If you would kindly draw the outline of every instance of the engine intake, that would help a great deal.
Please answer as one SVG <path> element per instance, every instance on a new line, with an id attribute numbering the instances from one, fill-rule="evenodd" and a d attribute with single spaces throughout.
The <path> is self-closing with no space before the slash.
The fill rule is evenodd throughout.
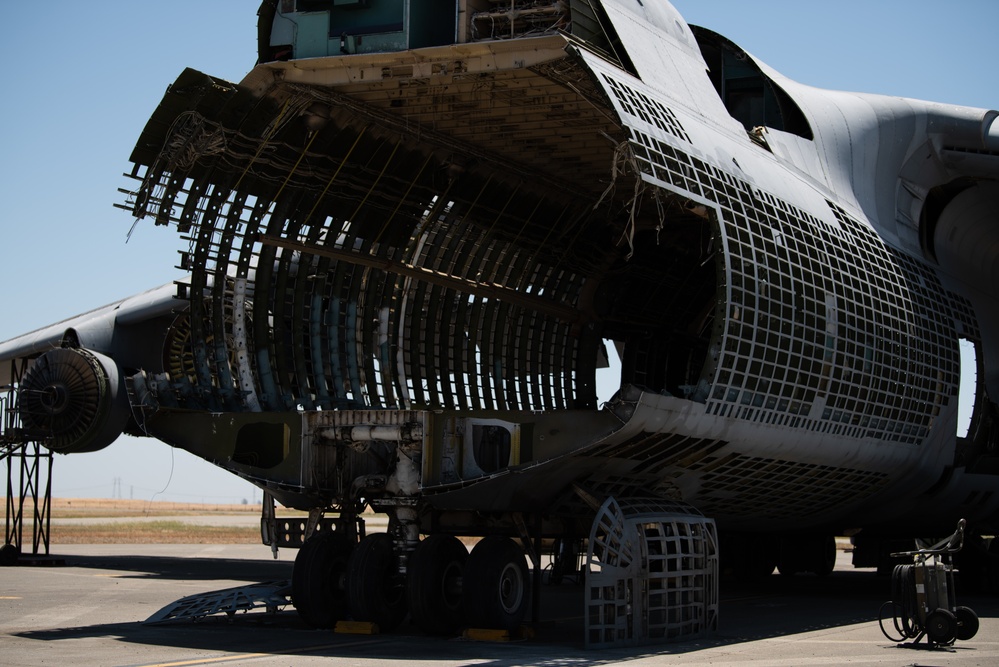
<path id="1" fill-rule="evenodd" d="M 18 410 L 22 425 L 27 434 L 57 453 L 75 453 L 97 451 L 110 445 L 124 430 L 130 414 L 130 410 L 122 378 L 114 361 L 98 353 L 86 349 L 60 348 L 45 353 L 36 359 L 20 383 L 18 393 Z"/>

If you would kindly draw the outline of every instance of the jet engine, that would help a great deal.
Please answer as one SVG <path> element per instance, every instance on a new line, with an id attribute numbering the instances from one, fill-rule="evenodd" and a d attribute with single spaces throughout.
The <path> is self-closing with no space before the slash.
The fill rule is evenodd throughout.
<path id="1" fill-rule="evenodd" d="M 58 453 L 75 453 L 96 451 L 108 446 L 122 433 L 131 414 L 123 379 L 114 361 L 104 355 L 82 348 L 60 348 L 48 351 L 36 359 L 20 381 L 18 395 L 18 411 L 25 434 Z"/>

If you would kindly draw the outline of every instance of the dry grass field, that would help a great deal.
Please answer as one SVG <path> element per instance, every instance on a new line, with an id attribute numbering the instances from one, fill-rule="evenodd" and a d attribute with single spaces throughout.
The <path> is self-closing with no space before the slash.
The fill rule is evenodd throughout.
<path id="1" fill-rule="evenodd" d="M 52 519 L 61 518 L 99 518 L 106 517 L 123 518 L 141 516 L 190 516 L 213 515 L 259 515 L 260 505 L 182 503 L 155 501 L 112 499 L 94 499 L 90 498 L 76 499 L 52 498 Z"/>
<path id="2" fill-rule="evenodd" d="M 253 518 L 259 517 L 260 505 L 228 505 L 183 503 L 112 499 L 74 499 L 52 498 L 51 510 L 50 544 L 126 544 L 149 543 L 180 544 L 213 544 L 260 543 L 260 528 Z M 25 505 L 23 544 L 30 544 L 31 516 L 35 508 Z M 279 516 L 305 514 L 279 508 Z M 227 525 L 226 517 L 232 517 L 232 525 Z"/>
<path id="3" fill-rule="evenodd" d="M 259 527 L 202 525 L 176 521 L 164 520 L 147 522 L 112 522 L 78 525 L 53 524 L 50 531 L 50 544 L 171 544 L 257 544 L 261 542 Z"/>

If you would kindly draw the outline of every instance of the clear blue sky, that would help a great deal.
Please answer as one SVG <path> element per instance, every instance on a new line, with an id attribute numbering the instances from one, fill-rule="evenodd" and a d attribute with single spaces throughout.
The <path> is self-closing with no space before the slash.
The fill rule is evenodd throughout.
<path id="1" fill-rule="evenodd" d="M 47 2 L 3 2 L 0 61 L 6 62 L 0 119 L 0 231 L 3 253 L 0 265 L 0 341 L 177 278 L 176 251 L 181 245 L 174 231 L 141 222 L 126 245 L 131 216 L 111 206 L 120 199 L 116 188 L 127 186 L 128 157 L 140 131 L 168 85 L 187 66 L 236 82 L 253 66 L 256 56 L 256 0 L 171 0 L 167 2 L 48 0 Z M 987 108 L 998 107 L 995 30 L 999 23 L 999 2 L 988 0 L 927 1 L 677 0 L 674 4 L 688 21 L 721 33 L 786 76 L 819 87 L 882 93 Z M 254 487 L 185 453 L 147 439 L 126 438 L 99 453 L 56 458 L 53 493 L 62 497 L 109 497 L 117 488 L 123 497 L 188 501 L 233 502 L 254 498 Z"/>

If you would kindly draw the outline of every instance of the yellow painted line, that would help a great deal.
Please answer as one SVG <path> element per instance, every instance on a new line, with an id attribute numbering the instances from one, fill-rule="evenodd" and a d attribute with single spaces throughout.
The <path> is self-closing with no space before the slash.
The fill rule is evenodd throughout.
<path id="1" fill-rule="evenodd" d="M 211 658 L 204 658 L 162 663 L 150 663 L 139 667 L 189 667 L 200 665 L 218 664 L 222 663 L 271 657 L 272 658 L 279 658 L 284 655 L 290 655 L 322 651 L 335 648 L 343 648 L 375 643 L 384 643 L 384 640 L 364 640 L 351 642 L 335 643 L 305 647 L 285 648 L 266 653 L 252 653 L 236 654 Z"/>
<path id="2" fill-rule="evenodd" d="M 0 600 L 18 600 L 23 599 L 21 596 L 0 596 Z"/>
<path id="3" fill-rule="evenodd" d="M 273 654 L 261 653 L 243 654 L 214 658 L 198 659 L 165 663 L 157 663 L 144 666 L 145 667 L 184 667 L 194 665 L 201 665 L 212 664 L 264 657 Z"/>

